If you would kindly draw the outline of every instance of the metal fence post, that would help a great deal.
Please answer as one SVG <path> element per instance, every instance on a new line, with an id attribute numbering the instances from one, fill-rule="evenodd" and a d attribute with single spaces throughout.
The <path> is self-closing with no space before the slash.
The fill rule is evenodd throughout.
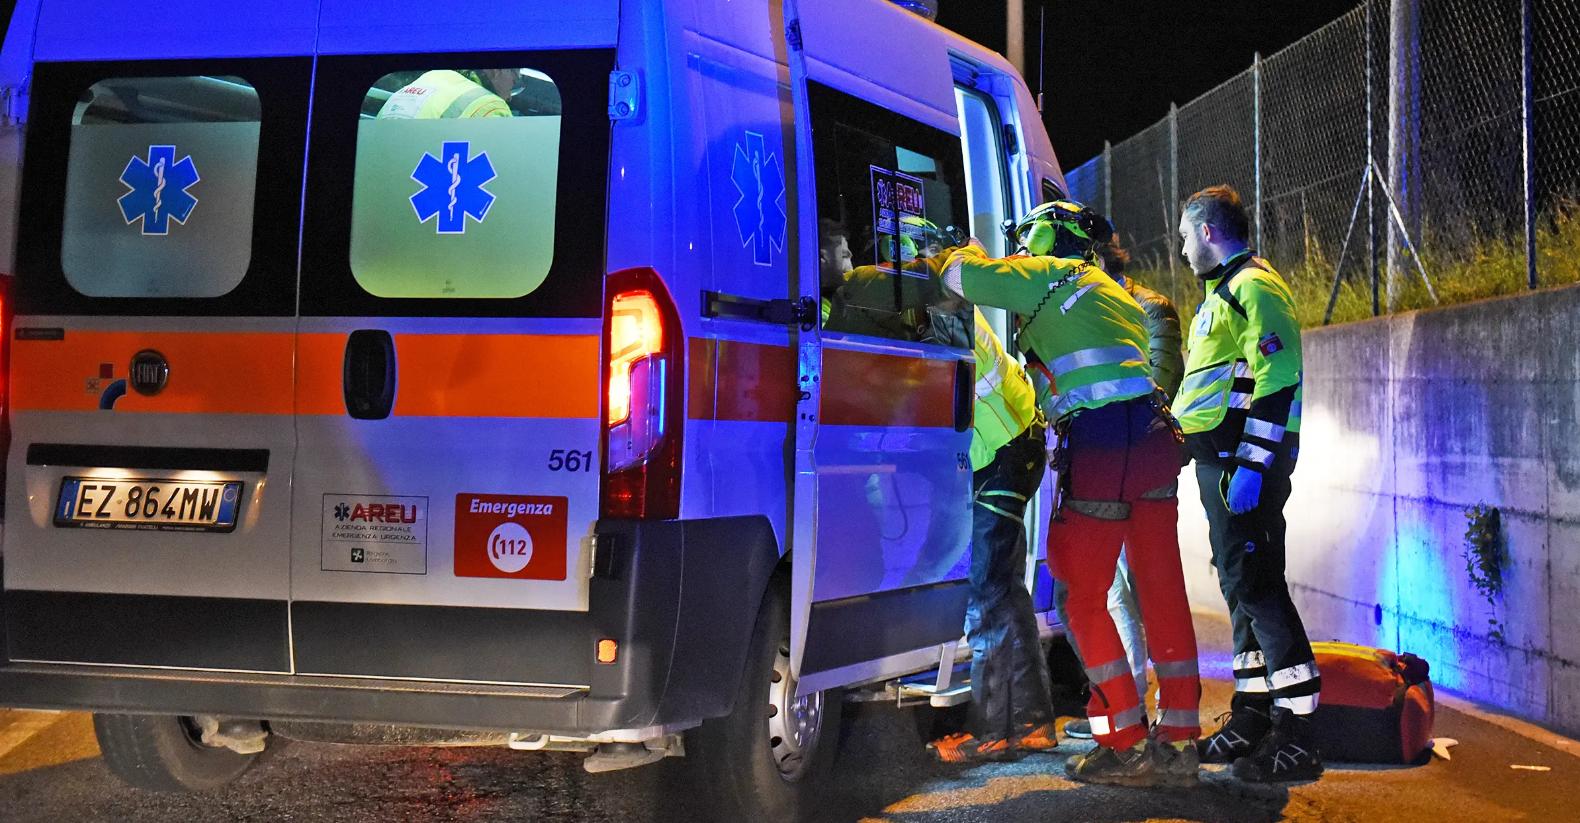
<path id="1" fill-rule="evenodd" d="M 1169 255 L 1169 268 L 1171 288 L 1176 288 L 1176 268 L 1179 257 L 1177 224 L 1179 223 L 1181 198 L 1179 183 L 1178 105 L 1171 103 L 1168 117 L 1169 127 L 1169 147 L 1170 199 L 1167 212 L 1171 217 L 1171 225 L 1166 227 L 1167 231 Z"/>
<path id="2" fill-rule="evenodd" d="M 1255 246 L 1259 253 L 1266 253 L 1263 248 L 1262 167 L 1262 141 L 1261 128 L 1262 120 L 1261 63 L 1260 52 L 1253 55 L 1252 75 L 1253 95 L 1253 170 Z"/>
<path id="3" fill-rule="evenodd" d="M 1374 317 L 1381 315 L 1380 285 L 1375 210 L 1373 198 L 1374 191 L 1373 168 L 1375 164 L 1374 141 L 1377 121 L 1375 113 L 1374 92 L 1374 59 L 1375 49 L 1373 37 L 1374 25 L 1373 10 L 1378 0 L 1370 0 L 1366 3 L 1365 26 L 1365 38 L 1366 164 L 1365 176 L 1367 219 L 1367 235 L 1372 311 Z"/>
<path id="4" fill-rule="evenodd" d="M 1525 246 L 1528 288 L 1535 289 L 1539 283 L 1536 238 L 1536 194 L 1534 109 L 1534 65 L 1533 61 L 1535 20 L 1532 0 L 1522 0 L 1522 103 L 1521 107 L 1523 147 L 1522 152 L 1523 165 Z"/>
<path id="5" fill-rule="evenodd" d="M 1391 0 L 1390 16 L 1389 155 L 1385 187 L 1398 213 L 1396 221 L 1390 222 L 1387 267 L 1387 309 L 1391 312 L 1398 309 L 1402 298 L 1409 264 L 1405 249 L 1411 235 L 1417 235 L 1421 220 L 1419 204 L 1421 99 L 1420 10 L 1421 0 Z"/>

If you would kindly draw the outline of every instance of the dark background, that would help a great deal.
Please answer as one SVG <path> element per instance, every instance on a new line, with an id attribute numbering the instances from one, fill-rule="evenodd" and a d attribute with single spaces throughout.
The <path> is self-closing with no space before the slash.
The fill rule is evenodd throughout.
<path id="1" fill-rule="evenodd" d="M 1254 53 L 1269 56 L 1356 7 L 1359 0 L 1061 0 L 942 0 L 938 22 L 1001 53 L 1005 51 L 1007 2 L 1023 2 L 1025 10 L 1026 77 L 1034 95 L 1038 91 L 1039 13 L 1046 8 L 1045 99 L 1044 120 L 1063 168 L 1071 170 L 1100 152 L 1105 140 L 1118 142 L 1166 116 L 1170 103 L 1184 104 L 1251 66 Z"/>

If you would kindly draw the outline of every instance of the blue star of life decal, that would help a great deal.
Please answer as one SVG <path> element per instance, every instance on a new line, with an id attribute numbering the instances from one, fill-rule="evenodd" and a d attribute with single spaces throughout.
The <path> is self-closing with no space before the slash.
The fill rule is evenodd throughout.
<path id="1" fill-rule="evenodd" d="M 787 218 L 784 203 L 785 186 L 782 168 L 776 155 L 767 152 L 763 134 L 747 131 L 745 145 L 737 143 L 731 170 L 731 179 L 739 195 L 733 211 L 743 246 L 752 245 L 754 264 L 764 266 L 772 265 L 774 253 L 784 251 Z"/>
<path id="2" fill-rule="evenodd" d="M 159 236 L 168 235 L 170 220 L 184 225 L 199 201 L 187 190 L 201 179 L 190 154 L 176 161 L 176 148 L 172 145 L 150 145 L 147 160 L 133 155 L 119 179 L 129 190 L 117 200 L 127 225 L 141 220 L 141 234 Z"/>
<path id="3" fill-rule="evenodd" d="M 481 224 L 485 219 L 496 197 L 483 187 L 497 176 L 486 151 L 472 158 L 468 141 L 445 141 L 442 146 L 439 158 L 426 152 L 410 177 L 424 188 L 409 198 L 421 224 L 437 217 L 436 225 L 438 234 L 461 234 L 465 232 L 467 216 Z"/>

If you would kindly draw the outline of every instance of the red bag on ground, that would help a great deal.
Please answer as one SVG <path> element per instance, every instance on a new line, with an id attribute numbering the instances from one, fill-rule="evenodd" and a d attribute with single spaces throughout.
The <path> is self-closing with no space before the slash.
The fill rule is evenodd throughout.
<path id="1" fill-rule="evenodd" d="M 1415 655 L 1338 642 L 1319 642 L 1312 645 L 1322 682 L 1319 704 L 1311 723 L 1318 748 L 1325 760 L 1372 763 L 1420 763 L 1429 760 L 1435 704 L 1428 663 Z"/>

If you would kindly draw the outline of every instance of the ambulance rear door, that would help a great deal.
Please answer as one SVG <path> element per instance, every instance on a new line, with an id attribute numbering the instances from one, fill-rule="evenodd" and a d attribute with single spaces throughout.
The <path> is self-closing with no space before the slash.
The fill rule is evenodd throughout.
<path id="1" fill-rule="evenodd" d="M 361 4 L 324 3 L 306 203 L 297 402 L 301 456 L 293 489 L 292 634 L 299 673 L 574 686 L 588 684 L 593 654 L 575 627 L 588 602 L 589 537 L 598 512 L 601 306 L 609 137 L 607 94 L 615 32 L 614 2 L 590 3 L 558 17 L 544 4 L 522 4 L 500 20 L 487 17 L 485 4 L 459 4 L 445 24 L 415 3 L 395 3 L 388 20 L 422 17 L 421 26 L 364 27 Z M 529 48 L 534 38 L 555 47 Z"/>
<path id="2" fill-rule="evenodd" d="M 946 249 L 968 235 L 967 193 L 945 32 L 890 4 L 802 0 L 790 22 L 796 120 L 802 293 L 824 307 L 820 330 L 804 335 L 798 356 L 802 394 L 796 441 L 793 656 L 798 660 L 801 692 L 882 678 L 938 664 L 939 644 L 957 641 L 963 630 L 970 531 L 970 431 L 974 377 L 969 312 L 945 306 L 936 275 Z M 842 257 L 849 250 L 850 271 L 824 268 L 820 261 Z"/>
<path id="3" fill-rule="evenodd" d="M 227 25 L 250 31 L 248 52 L 309 54 L 311 17 L 288 3 L 265 13 L 236 9 L 224 21 L 205 17 L 189 39 L 159 41 L 192 57 L 149 51 L 123 34 L 144 15 L 112 4 L 45 3 L 38 32 L 19 226 L 14 327 L 4 329 L 11 350 L 12 442 L 7 469 L 4 583 L 7 653 L 11 660 L 274 672 L 290 671 L 288 626 L 290 490 L 295 448 L 292 408 L 299 212 L 311 57 L 217 57 L 240 42 L 221 36 Z"/>

